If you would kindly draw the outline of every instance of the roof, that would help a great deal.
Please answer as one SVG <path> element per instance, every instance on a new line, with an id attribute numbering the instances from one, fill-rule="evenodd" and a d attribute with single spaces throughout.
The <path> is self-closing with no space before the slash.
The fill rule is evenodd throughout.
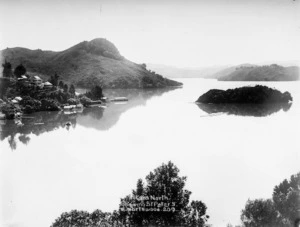
<path id="1" fill-rule="evenodd" d="M 15 97 L 15 100 L 20 101 L 23 99 L 20 97 Z"/>
<path id="2" fill-rule="evenodd" d="M 34 79 L 39 80 L 40 80 L 42 79 L 38 76 L 34 76 Z"/>
<path id="3" fill-rule="evenodd" d="M 49 82 L 45 82 L 44 85 L 47 86 L 54 86 Z"/>
<path id="4" fill-rule="evenodd" d="M 23 79 L 28 79 L 27 76 L 23 75 L 20 77 Z"/>

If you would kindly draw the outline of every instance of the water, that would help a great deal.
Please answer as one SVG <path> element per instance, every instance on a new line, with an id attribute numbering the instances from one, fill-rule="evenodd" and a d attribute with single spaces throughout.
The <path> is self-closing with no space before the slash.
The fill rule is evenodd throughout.
<path id="1" fill-rule="evenodd" d="M 229 88 L 258 83 L 252 82 L 218 82 L 213 80 L 193 79 L 181 79 L 185 86 L 181 89 L 169 90 L 119 90 L 105 91 L 106 96 L 129 96 L 129 102 L 122 104 L 111 104 L 106 109 L 98 107 L 86 109 L 81 113 L 73 114 L 53 113 L 38 113 L 28 116 L 22 122 L 23 126 L 17 124 L 13 121 L 1 122 L 0 160 L 1 164 L 1 226 L 25 226 L 36 227 L 49 226 L 63 212 L 74 209 L 92 211 L 97 208 L 107 212 L 117 209 L 121 198 L 129 194 L 135 188 L 138 178 L 144 178 L 153 169 L 170 160 L 178 166 L 181 175 L 188 176 L 186 188 L 192 191 L 191 199 L 201 200 L 208 206 L 209 222 L 215 226 L 224 226 L 228 223 L 240 224 L 240 213 L 248 198 L 271 198 L 274 186 L 299 171 L 300 95 L 300 82 L 270 82 L 260 83 L 291 93 L 294 99 L 293 104 L 288 107 L 263 107 L 262 113 L 250 106 L 238 109 L 234 106 L 219 110 L 215 108 L 199 106 L 193 103 L 201 94 L 212 88 Z M 73 125 L 66 126 L 67 121 Z"/>

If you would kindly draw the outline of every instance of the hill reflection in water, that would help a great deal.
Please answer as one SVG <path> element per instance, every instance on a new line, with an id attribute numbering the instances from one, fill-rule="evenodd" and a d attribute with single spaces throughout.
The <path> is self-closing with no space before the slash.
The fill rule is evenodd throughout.
<path id="1" fill-rule="evenodd" d="M 229 115 L 247 116 L 262 117 L 268 116 L 277 112 L 281 110 L 285 111 L 285 112 L 289 110 L 292 104 L 293 103 L 283 103 L 261 104 L 209 104 L 197 103 L 198 107 L 205 112 L 209 114 L 225 113 Z"/>
<path id="2" fill-rule="evenodd" d="M 146 101 L 154 97 L 160 96 L 164 93 L 175 89 L 176 88 L 168 88 L 166 89 L 148 89 L 144 90 L 138 89 L 123 89 L 105 90 L 104 93 L 107 97 L 118 97 L 123 96 L 127 97 L 129 101 L 121 104 L 113 103 L 108 103 L 106 108 L 96 106 L 88 108 L 84 108 L 81 112 L 71 112 L 67 113 L 62 111 L 58 112 L 39 112 L 24 116 L 21 120 L 12 120 L 0 121 L 0 141 L 7 140 L 12 150 L 16 149 L 19 142 L 27 145 L 30 141 L 30 133 L 37 136 L 44 133 L 63 128 L 68 130 L 70 127 L 75 129 L 77 124 L 84 127 L 97 129 L 98 130 L 108 130 L 117 123 L 121 115 L 128 110 L 135 107 L 146 105 Z"/>

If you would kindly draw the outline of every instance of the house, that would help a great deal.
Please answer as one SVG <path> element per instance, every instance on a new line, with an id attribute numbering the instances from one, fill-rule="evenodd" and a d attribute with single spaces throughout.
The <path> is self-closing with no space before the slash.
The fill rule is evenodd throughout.
<path id="1" fill-rule="evenodd" d="M 30 79 L 30 83 L 34 85 L 38 86 L 42 85 L 42 81 L 43 82 L 41 78 L 38 76 L 31 76 Z"/>
<path id="2" fill-rule="evenodd" d="M 13 104 L 19 104 L 19 101 L 14 99 L 11 101 Z"/>
<path id="3" fill-rule="evenodd" d="M 13 99 L 19 102 L 22 101 L 22 98 L 18 96 L 19 97 L 16 97 Z"/>
<path id="4" fill-rule="evenodd" d="M 43 84 L 43 88 L 46 89 L 50 89 L 54 86 L 49 82 L 46 82 Z"/>
<path id="5" fill-rule="evenodd" d="M 29 85 L 29 81 L 27 76 L 26 75 L 22 75 L 19 79 L 18 77 L 18 83 L 20 83 L 24 85 Z"/>

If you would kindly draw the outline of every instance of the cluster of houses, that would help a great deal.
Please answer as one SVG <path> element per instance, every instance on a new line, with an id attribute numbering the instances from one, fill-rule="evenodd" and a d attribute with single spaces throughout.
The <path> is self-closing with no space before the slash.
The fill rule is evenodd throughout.
<path id="1" fill-rule="evenodd" d="M 18 83 L 20 83 L 24 85 L 29 86 L 39 87 L 41 89 L 52 89 L 53 85 L 49 82 L 43 82 L 43 80 L 38 76 L 33 76 L 23 75 L 19 78 L 18 79 Z"/>

